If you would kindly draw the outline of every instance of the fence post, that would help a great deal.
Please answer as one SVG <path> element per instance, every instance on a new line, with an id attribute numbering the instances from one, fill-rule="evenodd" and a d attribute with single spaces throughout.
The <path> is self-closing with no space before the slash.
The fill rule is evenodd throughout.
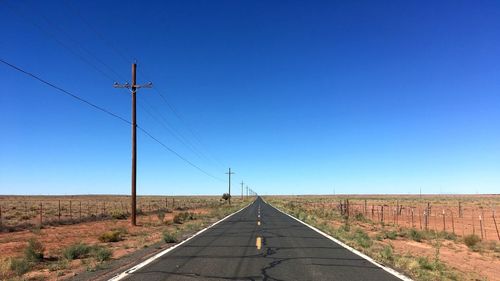
<path id="1" fill-rule="evenodd" d="M 481 237 L 482 241 L 484 239 L 483 232 L 483 228 L 482 215 L 479 215 L 479 221 L 480 225 Z"/>
<path id="2" fill-rule="evenodd" d="M 486 220 L 485 222 L 486 217 L 484 215 L 484 210 L 482 207 L 481 209 L 482 225 L 484 225 L 483 230 L 484 228 L 484 239 L 487 240 L 486 225 Z"/>
<path id="3" fill-rule="evenodd" d="M 367 214 L 367 201 L 365 198 L 364 203 L 364 215 L 366 218 Z"/>
<path id="4" fill-rule="evenodd" d="M 79 203 L 79 219 L 81 223 L 82 217 L 82 205 L 80 200 Z"/>
<path id="5" fill-rule="evenodd" d="M 415 209 L 411 208 L 411 227 L 414 228 L 415 228 L 414 223 L 414 210 Z"/>
<path id="6" fill-rule="evenodd" d="M 463 218 L 463 211 L 462 206 L 460 201 L 458 202 L 459 204 L 458 206 L 459 210 L 459 218 Z"/>
<path id="7" fill-rule="evenodd" d="M 475 228 L 474 217 L 475 217 L 474 213 L 474 209 L 472 209 L 472 225 L 473 235 L 475 235 Z"/>
<path id="8" fill-rule="evenodd" d="M 419 218 L 419 222 L 420 230 L 422 230 L 422 223 L 421 212 L 421 208 L 419 207 L 417 207 L 417 211 Z"/>
<path id="9" fill-rule="evenodd" d="M 165 199 L 165 209 L 168 209 L 168 201 L 166 196 Z"/>
<path id="10" fill-rule="evenodd" d="M 446 232 L 446 224 L 445 215 L 445 211 L 443 208 L 442 212 L 443 220 L 443 231 Z"/>
<path id="11" fill-rule="evenodd" d="M 495 211 L 492 207 L 492 218 L 493 218 L 496 231 L 498 240 L 500 241 L 500 235 L 497 225 L 495 215 Z M 0 220 L 1 222 L 1 218 Z"/>
<path id="12" fill-rule="evenodd" d="M 43 204 L 44 203 L 40 202 L 40 220 L 39 218 L 40 222 L 40 227 L 42 227 L 43 223 Z"/>
<path id="13" fill-rule="evenodd" d="M 424 227 L 427 232 L 428 229 L 428 211 L 426 208 L 424 211 Z"/>
<path id="14" fill-rule="evenodd" d="M 60 200 L 58 200 L 58 220 L 60 224 L 61 218 L 61 209 Z"/>
<path id="15" fill-rule="evenodd" d="M 381 205 L 381 221 L 383 225 L 384 222 L 384 205 Z"/>
<path id="16" fill-rule="evenodd" d="M 453 233 L 454 235 L 455 233 L 454 218 L 454 215 L 452 210 L 450 210 L 451 214 L 452 229 Z"/>
<path id="17" fill-rule="evenodd" d="M 346 209 L 347 217 L 349 220 L 350 212 L 349 201 L 350 200 L 346 199 Z"/>

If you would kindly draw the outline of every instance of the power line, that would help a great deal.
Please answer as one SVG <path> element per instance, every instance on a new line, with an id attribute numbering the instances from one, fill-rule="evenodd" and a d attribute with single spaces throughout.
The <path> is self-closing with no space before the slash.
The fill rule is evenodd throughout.
<path id="1" fill-rule="evenodd" d="M 87 100 L 64 89 L 46 80 L 19 67 L 0 58 L 0 62 L 8 66 L 13 69 L 41 82 L 59 91 L 60 92 L 88 105 L 105 113 L 115 118 L 116 118 L 129 125 L 131 125 L 130 121 L 110 111 Z M 191 166 L 195 168 L 201 172 L 211 177 L 220 181 L 224 182 L 225 181 L 207 172 L 184 157 L 171 148 L 166 145 L 143 128 L 139 126 L 136 127 L 139 129 L 152 139 L 158 143 L 166 149 Z"/>
<path id="2" fill-rule="evenodd" d="M 93 103 L 70 92 L 43 79 L 38 76 L 20 68 L 0 58 L 0 62 L 12 68 L 41 82 L 63 93 L 84 103 L 95 108 L 124 122 L 130 125 L 132 123 L 131 122 L 124 118 L 108 110 Z"/>
<path id="3" fill-rule="evenodd" d="M 197 169 L 201 172 L 213 178 L 222 182 L 226 182 L 225 181 L 218 177 L 214 176 L 211 174 L 207 172 L 188 160 L 178 153 L 172 149 L 156 138 L 147 131 L 141 127 L 140 126 L 136 126 L 153 140 L 154 140 L 168 150 L 187 163 L 193 167 Z"/>
<path id="4" fill-rule="evenodd" d="M 90 30 L 96 34 L 99 39 L 103 42 L 117 55 L 125 62 L 127 62 L 126 56 L 117 48 L 107 40 L 105 36 L 104 36 L 86 20 L 78 10 L 72 6 L 67 2 L 65 2 L 66 6 L 76 14 L 80 19 L 88 28 Z M 199 149 L 186 138 L 181 133 L 176 131 L 173 126 L 169 126 L 170 128 L 169 132 L 179 139 L 174 133 L 184 140 L 180 141 L 199 157 L 207 160 L 211 160 L 215 163 L 221 167 L 225 166 L 220 160 L 209 153 L 207 153 L 209 157 L 208 157 Z M 193 137 L 198 143 L 201 149 L 204 146 L 201 141 L 199 136 L 189 124 L 182 117 L 175 108 L 165 97 L 160 91 L 155 88 L 152 89 L 160 96 L 162 100 L 167 106 L 174 114 L 185 126 Z M 117 75 L 117 72 L 115 71 L 101 60 L 95 56 L 91 54 L 87 49 L 82 49 L 89 54 L 100 63 Z M 145 74 L 142 70 L 139 70 L 141 74 L 147 78 Z M 161 113 L 158 113 L 163 120 L 166 120 Z M 93 66 L 97 70 L 102 73 L 102 71 Z M 50 23 L 50 21 L 45 18 L 46 21 Z M 77 42 L 74 39 L 70 38 L 75 42 Z M 109 74 L 105 76 L 109 78 Z M 167 124 L 169 123 L 165 121 Z M 61 43 L 65 47 L 65 46 Z"/>
<path id="5" fill-rule="evenodd" d="M 92 68 L 106 77 L 111 80 L 114 80 L 110 75 L 102 70 L 81 54 L 72 49 L 72 48 L 56 37 L 53 33 L 49 32 L 31 18 L 20 12 L 6 1 L 2 2 L 12 11 L 17 15 L 30 23 L 37 28 L 44 34 L 56 41 L 60 45 L 76 57 Z M 101 61 L 91 54 L 89 55 L 93 56 L 96 60 Z M 51 24 L 49 20 L 45 20 L 50 24 Z M 76 40 L 71 39 L 74 41 Z"/>

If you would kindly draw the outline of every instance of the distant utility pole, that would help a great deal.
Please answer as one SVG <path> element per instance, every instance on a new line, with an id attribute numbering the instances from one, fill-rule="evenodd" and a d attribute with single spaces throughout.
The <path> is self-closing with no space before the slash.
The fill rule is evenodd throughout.
<path id="1" fill-rule="evenodd" d="M 148 84 L 140 85 L 136 85 L 136 72 L 137 64 L 134 62 L 132 65 L 132 80 L 131 84 L 127 83 L 125 84 L 121 84 L 115 83 L 113 88 L 124 88 L 131 89 L 132 99 L 132 162 L 131 188 L 131 224 L 136 227 L 136 169 L 137 143 L 136 130 L 137 126 L 136 121 L 136 90 L 139 88 L 151 88 L 153 83 L 149 82 Z"/>
<path id="2" fill-rule="evenodd" d="M 228 174 L 229 180 L 229 205 L 231 205 L 231 175 L 235 173 L 231 172 L 231 168 L 229 168 L 229 171 L 225 174 Z"/>
<path id="3" fill-rule="evenodd" d="M 247 184 L 246 189 L 246 195 L 248 199 L 249 196 L 249 188 Z"/>
<path id="4" fill-rule="evenodd" d="M 243 201 L 244 191 L 243 185 L 244 187 L 244 183 L 242 180 L 241 185 L 241 198 Z"/>

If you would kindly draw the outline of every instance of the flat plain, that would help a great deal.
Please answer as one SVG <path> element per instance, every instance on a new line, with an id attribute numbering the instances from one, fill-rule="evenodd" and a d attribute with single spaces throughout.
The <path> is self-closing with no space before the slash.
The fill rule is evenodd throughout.
<path id="1" fill-rule="evenodd" d="M 495 215 L 499 212 L 500 195 L 339 195 L 335 196 L 329 195 L 318 196 L 277 196 L 265 197 L 269 203 L 305 222 L 310 224 L 366 254 L 381 263 L 389 266 L 417 280 L 500 280 L 500 236 L 498 232 L 498 219 Z"/>

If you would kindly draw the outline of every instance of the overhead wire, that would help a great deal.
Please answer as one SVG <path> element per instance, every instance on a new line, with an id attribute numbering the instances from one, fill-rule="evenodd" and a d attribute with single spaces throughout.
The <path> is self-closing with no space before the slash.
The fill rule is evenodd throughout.
<path id="1" fill-rule="evenodd" d="M 205 159 L 225 168 L 225 165 L 217 158 L 207 151 L 208 157 L 203 152 L 201 149 L 195 148 L 197 147 L 171 125 L 166 122 L 170 128 L 169 133 L 178 136 L 173 136 L 190 149 L 191 151 L 200 158 Z M 78 10 L 67 1 L 63 1 L 69 9 L 73 11 L 88 28 L 91 31 L 115 53 L 119 57 L 125 62 L 128 63 L 126 56 L 117 48 L 113 44 L 86 20 Z M 192 135 L 193 139 L 197 141 L 200 147 L 204 147 L 200 137 L 176 109 L 157 88 L 156 83 L 153 91 L 157 93 L 161 99 L 173 113 L 184 125 L 188 130 L 188 132 Z M 139 73 L 146 77 L 145 72 L 139 68 Z M 163 120 L 166 120 L 162 113 L 158 113 Z M 106 64 L 102 63 L 104 65 L 111 69 Z M 152 105 L 151 108 L 155 108 Z"/>
<path id="2" fill-rule="evenodd" d="M 62 41 L 55 35 L 47 30 L 31 18 L 23 14 L 5 1 L 4 1 L 11 10 L 19 16 L 28 21 L 37 28 L 44 34 L 50 37 L 76 57 L 110 80 L 115 81 L 111 76 Z M 199 158 L 209 160 L 209 158 L 180 133 L 175 130 L 173 126 L 168 124 L 165 117 L 161 113 L 157 114 L 164 120 L 166 124 L 161 123 L 158 118 L 155 118 L 153 113 L 149 112 L 146 108 L 142 107 L 145 112 L 154 118 L 156 122 L 160 123 L 162 127 L 195 154 Z M 64 30 L 42 15 L 45 22 L 65 33 L 70 40 L 88 55 L 100 64 L 109 70 L 118 78 L 123 78 L 115 70 L 87 49 L 79 42 L 70 36 Z M 126 61 L 125 56 L 102 36 L 96 29 L 83 18 L 79 12 L 76 13 L 87 26 L 121 58 Z M 190 131 L 194 138 L 201 144 L 198 138 L 177 111 L 155 87 L 154 89 L 178 119 L 183 122 Z M 29 75 L 34 76 L 30 73 L 25 73 Z M 47 81 L 41 81 L 47 84 Z M 154 108 L 151 104 L 150 108 Z"/>
<path id="3" fill-rule="evenodd" d="M 30 77 L 57 90 L 62 93 L 90 106 L 111 116 L 120 120 L 129 125 L 133 125 L 130 121 L 122 117 L 117 114 L 110 111 L 83 98 L 66 90 L 59 86 L 42 78 L 15 65 L 1 58 L 0 57 L 0 62 L 9 67 Z M 193 163 L 171 148 L 166 145 L 146 130 L 138 125 L 136 126 L 149 137 L 158 143 L 166 149 L 185 162 L 196 169 L 205 174 L 211 177 L 220 181 L 225 181 L 215 176 L 214 176 L 198 166 Z"/>
<path id="4" fill-rule="evenodd" d="M 80 12 L 80 11 L 70 4 L 69 1 L 63 1 L 68 8 L 74 12 L 87 27 L 90 30 L 103 42 L 119 57 L 125 62 L 128 63 L 127 55 L 125 55 L 108 40 L 95 28 L 85 18 Z M 161 99 L 173 113 L 184 125 L 192 136 L 198 143 L 200 147 L 206 146 L 202 143 L 201 138 L 189 124 L 159 90 L 156 87 L 152 90 L 157 93 Z M 189 143 L 192 148 L 198 151 L 196 154 L 202 155 L 202 157 L 219 165 L 222 167 L 226 166 L 217 158 L 207 151 L 209 157 L 208 157 L 185 137 L 182 137 L 185 143 Z M 139 69 L 139 73 L 144 74 L 142 75 L 147 76 L 143 71 Z M 171 125 L 172 132 L 176 130 Z M 182 134 L 178 132 L 175 133 L 182 136 Z M 165 119 L 163 115 L 161 119 Z"/>

